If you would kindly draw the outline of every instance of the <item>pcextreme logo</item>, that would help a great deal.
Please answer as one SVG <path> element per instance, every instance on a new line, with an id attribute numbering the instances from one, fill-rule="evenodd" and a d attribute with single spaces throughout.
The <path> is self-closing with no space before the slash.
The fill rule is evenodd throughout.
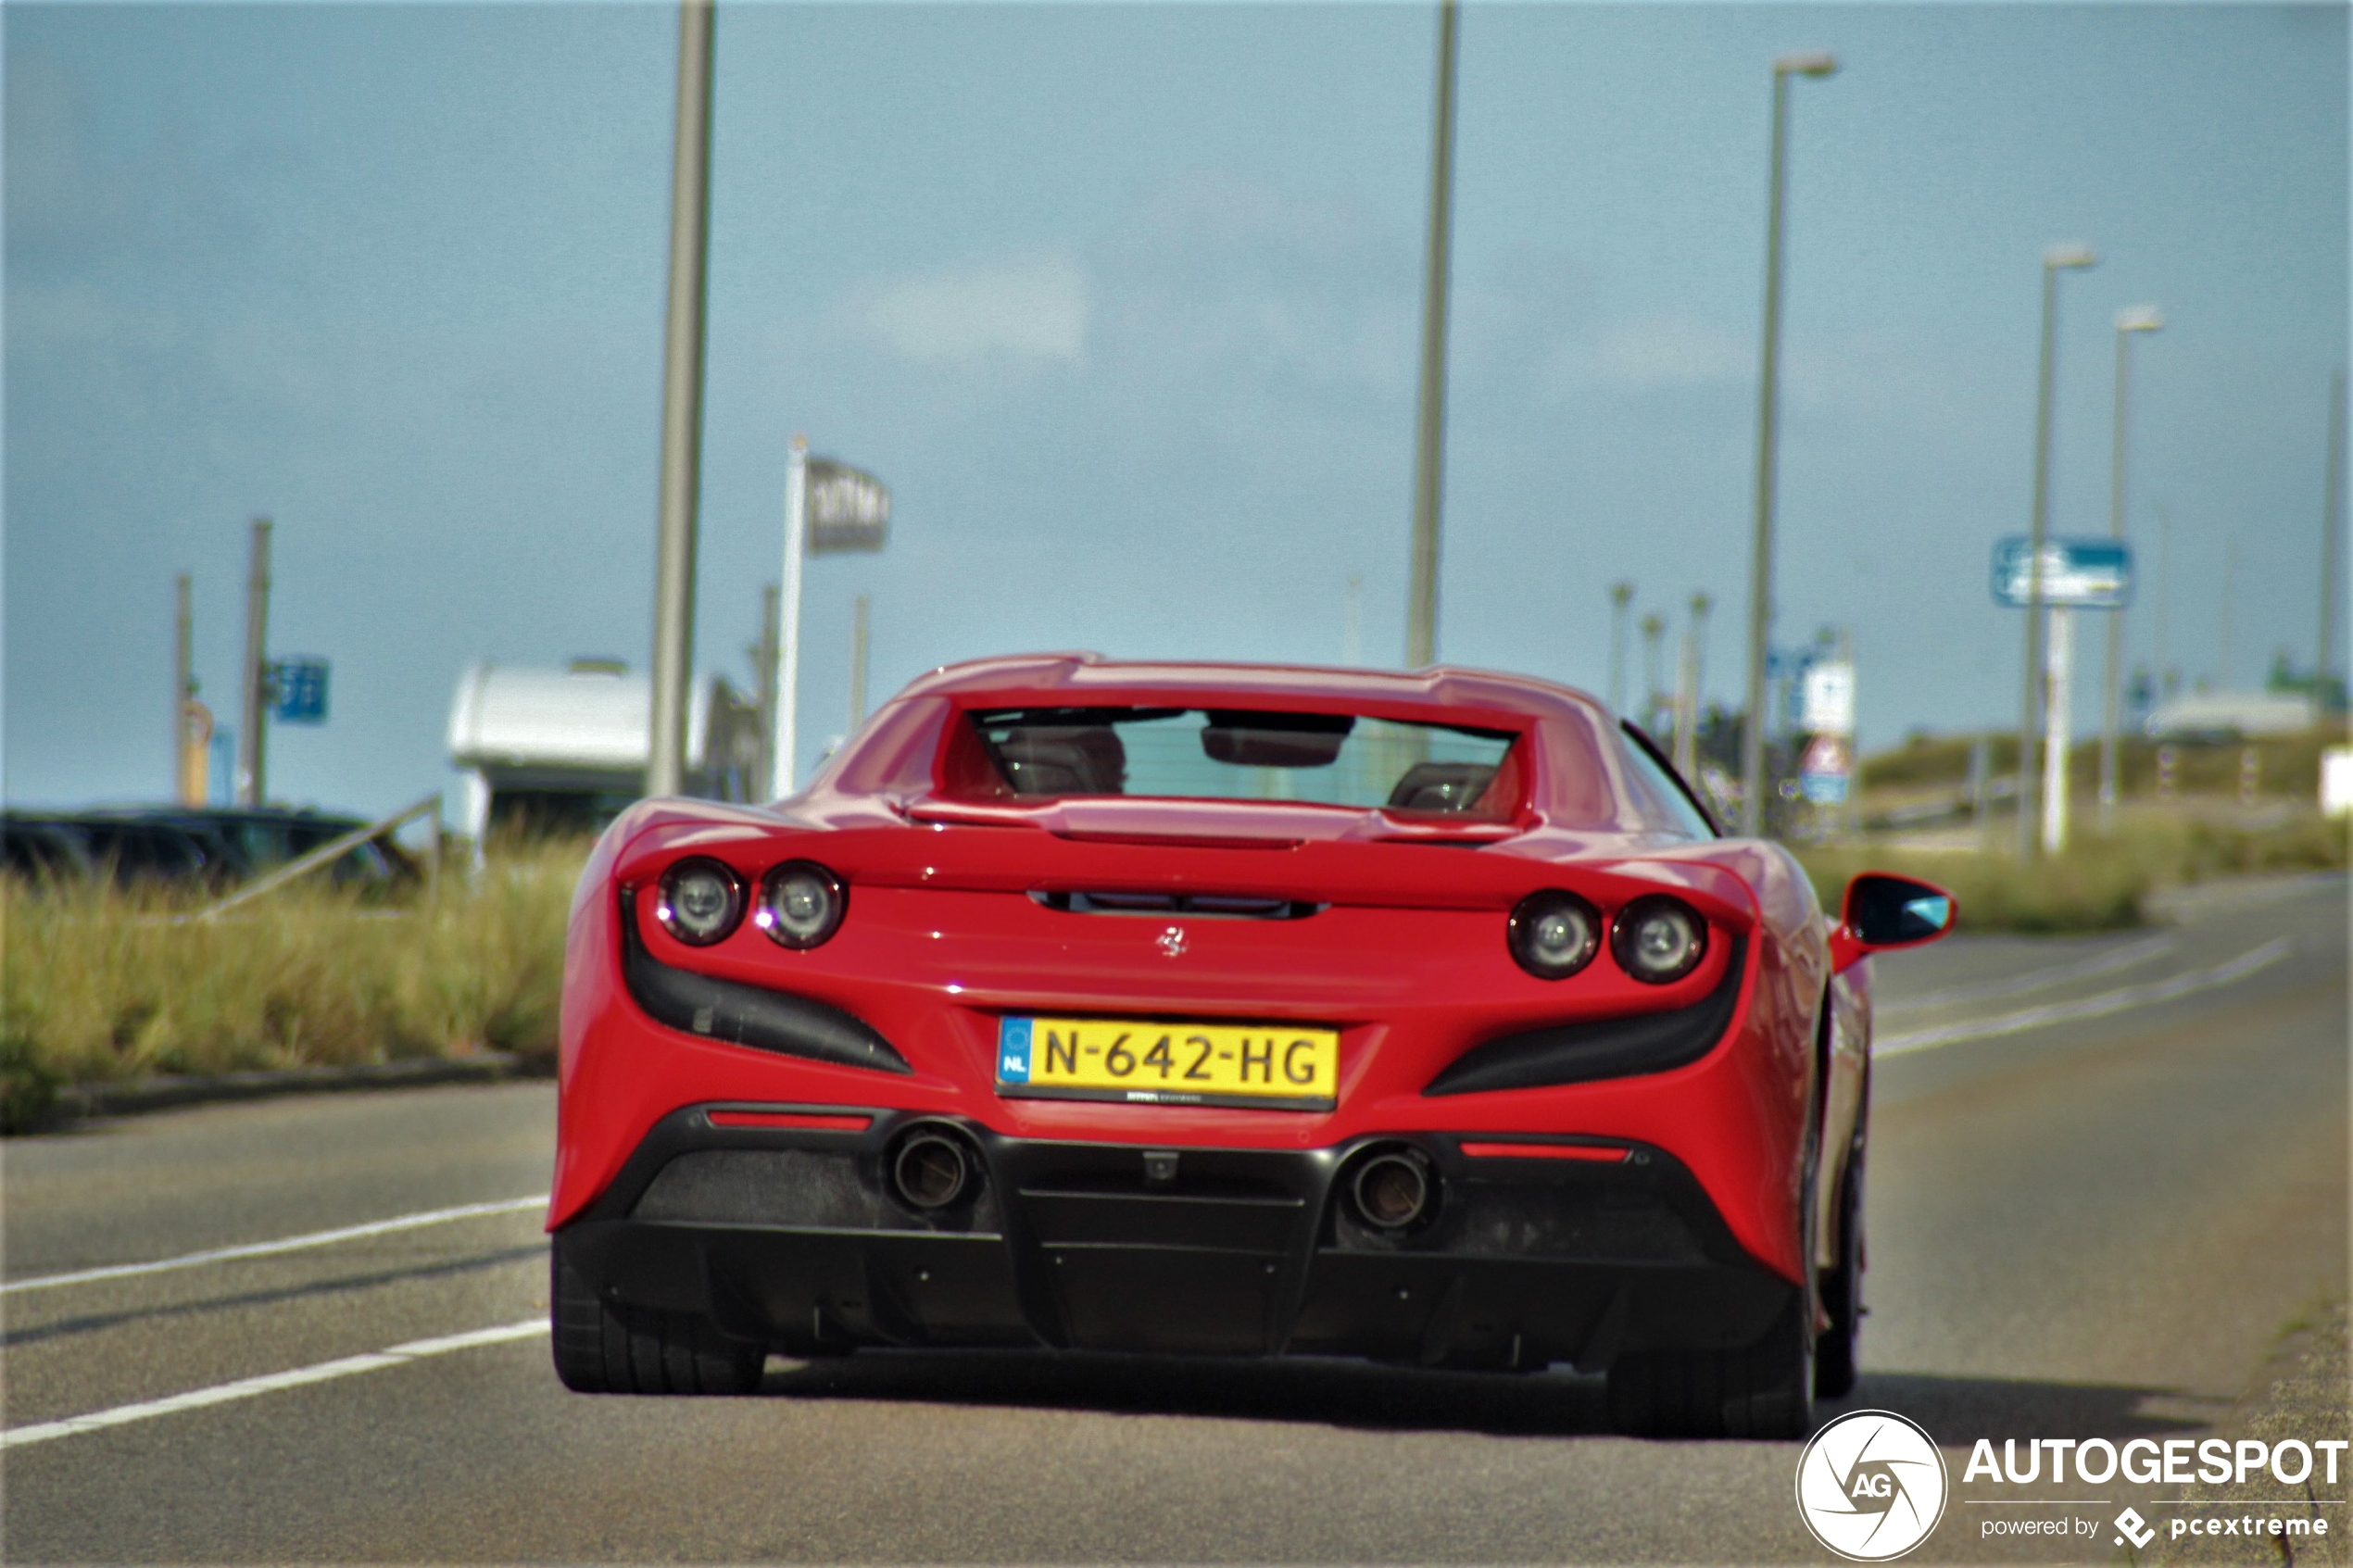
<path id="1" fill-rule="evenodd" d="M 1845 1414 L 1819 1429 L 1800 1455 L 1794 1491 L 1801 1517 L 1818 1541 L 1833 1553 L 1855 1562 L 1876 1562 L 1899 1558 L 1928 1537 L 1943 1515 L 1949 1492 L 1944 1458 L 1923 1428 L 1899 1414 L 1869 1409 Z"/>

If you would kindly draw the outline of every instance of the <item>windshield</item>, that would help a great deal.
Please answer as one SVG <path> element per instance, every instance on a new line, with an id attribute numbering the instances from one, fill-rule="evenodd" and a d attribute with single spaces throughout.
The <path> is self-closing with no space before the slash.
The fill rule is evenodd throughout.
<path id="1" fill-rule="evenodd" d="M 1017 798 L 1118 796 L 1251 801 L 1283 801 L 1502 819 L 1519 806 L 1517 770 L 1504 765 L 1516 737 L 1510 732 L 1407 722 L 1365 716 L 1256 710 L 1092 707 L 980 710 L 968 717 L 1004 788 Z"/>

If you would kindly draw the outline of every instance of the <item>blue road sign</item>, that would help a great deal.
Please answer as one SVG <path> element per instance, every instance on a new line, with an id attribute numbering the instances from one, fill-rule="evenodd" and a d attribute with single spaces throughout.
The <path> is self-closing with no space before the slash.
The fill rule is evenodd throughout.
<path id="1" fill-rule="evenodd" d="M 2042 596 L 2045 605 L 2089 608 L 2122 608 L 2130 604 L 2133 586 L 2130 546 L 2110 539 L 2045 538 L 2042 561 Z M 2007 608 L 2025 608 L 2032 593 L 2030 540 L 2025 536 L 2010 536 L 1997 543 L 1993 556 L 1992 590 L 1996 603 Z"/>
<path id="2" fill-rule="evenodd" d="M 274 660 L 270 667 L 272 699 L 271 717 L 281 722 L 317 725 L 327 720 L 330 663 L 326 659 L 294 657 Z"/>

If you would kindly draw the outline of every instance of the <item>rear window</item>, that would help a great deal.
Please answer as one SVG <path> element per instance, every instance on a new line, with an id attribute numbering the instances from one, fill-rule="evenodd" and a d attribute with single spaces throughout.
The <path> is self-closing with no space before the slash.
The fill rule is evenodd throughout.
<path id="1" fill-rule="evenodd" d="M 1365 716 L 1259 710 L 1092 707 L 978 710 L 966 718 L 995 774 L 995 792 L 1024 799 L 1114 796 L 1303 803 L 1502 819 L 1516 810 L 1522 791 L 1511 732 L 1408 722 Z"/>

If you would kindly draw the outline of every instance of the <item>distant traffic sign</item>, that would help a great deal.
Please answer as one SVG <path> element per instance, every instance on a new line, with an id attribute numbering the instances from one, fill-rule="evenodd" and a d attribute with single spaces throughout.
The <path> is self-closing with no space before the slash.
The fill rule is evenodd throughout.
<path id="1" fill-rule="evenodd" d="M 1807 666 L 1803 675 L 1799 727 L 1809 734 L 1848 736 L 1855 733 L 1855 668 L 1849 660 L 1823 659 Z"/>
<path id="2" fill-rule="evenodd" d="M 2090 608 L 2122 608 L 2131 603 L 2133 583 L 2130 547 L 2118 541 L 2103 539 L 2045 539 L 2042 556 L 2042 598 L 2044 605 Z M 1997 543 L 1993 558 L 1992 584 L 1994 601 L 2007 608 L 2026 608 L 2032 596 L 2030 540 L 2024 536 L 2011 536 Z"/>
<path id="3" fill-rule="evenodd" d="M 330 663 L 326 659 L 296 657 L 274 660 L 268 666 L 271 701 L 271 716 L 280 722 L 317 725 L 327 721 Z"/>
<path id="4" fill-rule="evenodd" d="M 809 527 L 807 549 L 812 555 L 843 552 L 873 552 L 884 549 L 891 507 L 889 488 L 870 473 L 825 458 L 807 458 L 805 481 Z"/>
<path id="5" fill-rule="evenodd" d="M 1854 755 L 1843 738 L 1833 734 L 1818 734 L 1808 744 L 1801 759 L 1799 785 L 1805 798 L 1815 805 L 1839 805 L 1847 800 Z"/>

